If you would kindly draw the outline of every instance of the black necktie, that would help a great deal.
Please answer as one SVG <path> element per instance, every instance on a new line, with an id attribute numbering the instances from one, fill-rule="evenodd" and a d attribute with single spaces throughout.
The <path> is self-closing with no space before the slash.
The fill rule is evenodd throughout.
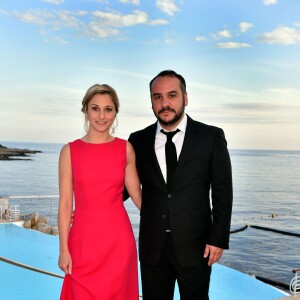
<path id="1" fill-rule="evenodd" d="M 167 136 L 167 141 L 165 145 L 165 153 L 167 169 L 167 184 L 169 185 L 171 181 L 174 174 L 177 163 L 177 156 L 175 144 L 173 143 L 172 139 L 175 134 L 181 130 L 177 129 L 176 131 L 169 132 L 165 132 L 162 128 L 161 131 L 161 132 Z"/>

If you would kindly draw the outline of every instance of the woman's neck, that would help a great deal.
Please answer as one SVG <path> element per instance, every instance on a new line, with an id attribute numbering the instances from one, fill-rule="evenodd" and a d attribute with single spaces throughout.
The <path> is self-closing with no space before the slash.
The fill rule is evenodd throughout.
<path id="1" fill-rule="evenodd" d="M 113 136 L 108 133 L 98 134 L 93 134 L 90 132 L 89 132 L 81 139 L 84 141 L 88 143 L 93 143 L 98 144 L 102 143 L 111 142 L 114 138 Z"/>

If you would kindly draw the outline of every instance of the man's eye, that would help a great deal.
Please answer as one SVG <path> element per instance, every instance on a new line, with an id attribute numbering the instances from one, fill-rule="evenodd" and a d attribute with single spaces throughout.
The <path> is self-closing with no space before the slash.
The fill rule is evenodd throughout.
<path id="1" fill-rule="evenodd" d="M 172 98 L 176 97 L 176 96 L 175 92 L 174 94 L 170 94 L 169 97 Z"/>
<path id="2" fill-rule="evenodd" d="M 152 98 L 155 100 L 159 100 L 161 97 L 158 95 L 157 95 Z"/>

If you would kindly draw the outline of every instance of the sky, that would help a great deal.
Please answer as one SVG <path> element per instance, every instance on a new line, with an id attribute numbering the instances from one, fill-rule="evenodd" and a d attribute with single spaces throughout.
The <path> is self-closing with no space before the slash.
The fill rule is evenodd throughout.
<path id="1" fill-rule="evenodd" d="M 118 125 L 115 135 L 127 139 L 131 132 L 144 128 L 155 121 L 151 107 L 149 81 L 162 70 L 173 69 L 186 79 L 189 103 L 186 109 L 188 115 L 198 121 L 223 128 L 230 149 L 255 149 L 300 150 L 300 0 L 294 0 L 89 0 L 1 0 L 0 8 L 0 141 L 19 141 L 65 143 L 84 136 L 84 121 L 81 111 L 81 101 L 87 89 L 95 83 L 106 83 L 115 88 L 120 98 L 120 111 L 118 115 Z"/>

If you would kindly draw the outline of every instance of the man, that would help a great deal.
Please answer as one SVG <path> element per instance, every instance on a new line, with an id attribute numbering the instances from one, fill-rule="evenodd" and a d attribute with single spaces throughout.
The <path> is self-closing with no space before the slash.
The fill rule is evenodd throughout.
<path id="1" fill-rule="evenodd" d="M 208 300 L 208 295 L 211 269 L 211 265 L 219 260 L 224 249 L 228 249 L 232 201 L 232 182 L 231 165 L 226 142 L 222 129 L 204 124 L 193 120 L 185 114 L 185 108 L 188 104 L 188 97 L 184 77 L 171 70 L 166 70 L 158 74 L 150 83 L 152 109 L 158 121 L 146 128 L 131 134 L 129 140 L 136 151 L 136 164 L 142 186 L 142 202 L 139 241 L 139 255 L 141 266 L 141 273 L 143 296 L 143 300 L 173 300 L 175 282 L 177 279 L 181 300 Z M 173 143 L 176 149 L 177 161 L 173 171 L 169 170 L 168 145 Z M 180 130 L 167 142 L 167 133 L 176 130 Z"/>

